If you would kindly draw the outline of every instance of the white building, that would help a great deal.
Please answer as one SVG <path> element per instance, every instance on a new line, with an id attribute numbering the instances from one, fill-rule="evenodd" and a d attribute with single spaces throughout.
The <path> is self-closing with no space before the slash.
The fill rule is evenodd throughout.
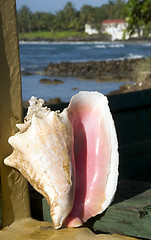
<path id="1" fill-rule="evenodd" d="M 124 31 L 125 31 L 128 25 L 125 20 L 119 19 L 115 19 L 113 20 L 104 20 L 102 23 L 102 27 L 101 31 L 102 33 L 106 33 L 110 35 L 111 35 L 111 39 L 112 41 L 117 40 L 122 40 L 124 35 Z M 89 35 L 98 34 L 99 32 L 93 25 L 89 24 L 85 24 L 85 32 L 89 34 Z M 130 36 L 137 39 L 139 37 L 137 31 L 136 31 Z M 130 37 L 128 33 L 125 33 L 125 39 L 129 39 L 129 37 Z M 144 35 L 143 34 L 143 27 L 140 32 L 140 36 Z"/>
<path id="2" fill-rule="evenodd" d="M 93 28 L 93 26 L 89 24 L 85 24 L 85 32 L 90 35 L 96 34 L 100 33 L 99 32 L 97 29 Z"/>
<path id="3" fill-rule="evenodd" d="M 118 19 L 114 19 L 116 20 L 104 20 L 102 23 L 102 32 L 110 34 L 112 37 L 112 41 L 117 40 L 122 40 L 123 38 L 124 30 L 126 29 L 127 25 L 127 24 L 124 20 Z M 130 38 L 128 37 L 130 36 L 126 35 L 126 39 Z"/>

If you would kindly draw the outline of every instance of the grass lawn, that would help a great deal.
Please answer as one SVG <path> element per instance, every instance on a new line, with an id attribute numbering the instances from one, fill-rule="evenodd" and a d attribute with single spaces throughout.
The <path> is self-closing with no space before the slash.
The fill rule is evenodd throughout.
<path id="1" fill-rule="evenodd" d="M 84 32 L 80 32 L 70 31 L 57 32 L 41 31 L 42 32 L 38 31 L 37 32 L 21 33 L 19 33 L 19 39 L 27 39 L 31 40 L 39 38 L 37 39 L 51 39 L 55 40 L 60 39 L 72 37 L 85 37 L 88 35 Z"/>

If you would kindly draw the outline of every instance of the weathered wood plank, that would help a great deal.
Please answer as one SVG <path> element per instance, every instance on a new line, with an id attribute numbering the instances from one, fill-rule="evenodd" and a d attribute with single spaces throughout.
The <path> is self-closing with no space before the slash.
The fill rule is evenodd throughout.
<path id="1" fill-rule="evenodd" d="M 120 178 L 125 179 L 137 180 L 142 181 L 150 181 L 151 177 L 151 139 L 148 140 L 140 141 L 132 143 L 119 146 L 120 161 L 120 165 L 119 170 Z"/>
<path id="2" fill-rule="evenodd" d="M 1 207 L 1 179 L 0 181 L 0 230 L 2 227 L 2 220 Z"/>
<path id="3" fill-rule="evenodd" d="M 143 181 L 151 181 L 151 173 L 150 175 L 151 167 L 151 132 L 151 89 L 147 90 L 141 91 L 131 93 L 108 96 L 109 104 L 112 112 L 116 127 L 119 145 L 120 167 L 119 165 L 120 178 L 125 179 Z"/>
<path id="4" fill-rule="evenodd" d="M 123 181 L 118 182 L 118 188 L 113 202 L 111 206 L 102 214 L 98 215 L 95 217 L 88 220 L 83 226 L 89 228 L 95 232 L 102 232 L 115 233 L 130 236 L 142 238 L 151 239 L 151 183 L 143 182 Z M 33 205 L 35 206 L 42 206 L 42 210 L 43 220 L 47 222 L 52 222 L 50 215 L 50 208 L 45 198 L 43 198 L 36 194 L 32 193 L 32 197 Z M 41 207 L 39 209 L 36 207 L 36 211 L 41 217 Z M 41 202 L 39 205 L 39 200 Z M 42 218 L 40 217 L 38 220 Z"/>
<path id="5" fill-rule="evenodd" d="M 50 213 L 50 207 L 47 202 L 45 198 L 44 197 L 42 201 L 43 211 L 43 220 L 47 222 L 52 222 L 51 216 Z"/>
<path id="6" fill-rule="evenodd" d="M 8 138 L 12 135 L 14 135 L 17 130 L 16 128 L 16 124 L 22 122 L 22 112 L 21 81 L 21 77 L 19 55 L 19 44 L 17 31 L 16 6 L 16 0 L 1 0 L 0 3 L 0 169 L 1 187 L 2 185 L 1 194 L 1 205 L 2 223 L 3 227 L 11 224 L 15 221 L 21 219 L 30 217 L 29 197 L 28 192 L 28 188 L 27 183 L 25 179 L 19 172 L 12 168 L 7 167 L 4 163 L 4 159 L 11 154 L 12 148 L 8 142 Z"/>
<path id="7" fill-rule="evenodd" d="M 130 109 L 137 108 L 138 108 L 151 105 L 151 89 L 146 89 L 148 90 L 145 90 L 133 92 L 121 94 L 112 95 L 108 96 L 109 103 L 110 107 L 114 113 L 117 112 L 122 111 L 126 111 Z"/>
<path id="8" fill-rule="evenodd" d="M 99 231 L 103 232 L 116 233 L 136 237 L 142 238 L 151 239 L 151 183 L 124 181 L 119 183 L 117 192 L 113 204 L 107 209 L 105 213 L 90 220 L 89 220 L 87 224 L 90 225 L 93 223 L 93 226 L 90 227 L 95 231 Z"/>

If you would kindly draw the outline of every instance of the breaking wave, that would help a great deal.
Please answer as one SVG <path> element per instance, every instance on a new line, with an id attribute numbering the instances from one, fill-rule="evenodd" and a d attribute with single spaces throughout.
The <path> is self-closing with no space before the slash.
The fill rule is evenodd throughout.
<path id="1" fill-rule="evenodd" d="M 129 53 L 127 58 L 134 59 L 143 58 L 144 56 L 145 55 L 141 55 L 130 53 Z"/>
<path id="2" fill-rule="evenodd" d="M 106 48 L 106 45 L 97 45 L 94 47 L 99 48 Z"/>
<path id="3" fill-rule="evenodd" d="M 126 46 L 123 44 L 112 44 L 108 46 L 111 48 L 121 48 L 122 46 L 122 48 Z"/>

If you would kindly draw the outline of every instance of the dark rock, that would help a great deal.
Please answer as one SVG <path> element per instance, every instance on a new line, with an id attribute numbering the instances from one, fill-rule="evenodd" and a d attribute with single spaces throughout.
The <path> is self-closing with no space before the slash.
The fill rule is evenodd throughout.
<path id="1" fill-rule="evenodd" d="M 124 59 L 126 60 L 99 61 L 79 62 L 72 63 L 70 62 L 54 63 L 50 63 L 45 69 L 45 74 L 47 75 L 60 76 L 73 76 L 80 77 L 84 79 L 94 79 L 96 80 L 111 79 L 114 81 L 132 80 L 133 80 L 133 72 L 135 67 L 138 62 L 144 60 L 142 59 Z"/>
<path id="2" fill-rule="evenodd" d="M 45 104 L 46 106 L 54 104 L 62 103 L 61 99 L 59 97 L 55 97 L 57 98 L 49 99 Z"/>
<path id="3" fill-rule="evenodd" d="M 78 90 L 80 88 L 74 87 L 73 86 L 72 90 Z"/>
<path id="4" fill-rule="evenodd" d="M 118 90 L 110 92 L 110 95 L 115 94 L 130 92 L 142 90 L 151 88 L 151 74 L 147 74 L 149 75 L 147 76 L 146 77 L 141 79 L 142 80 L 136 80 L 134 83 L 130 84 L 125 84 L 121 86 Z"/>
<path id="5" fill-rule="evenodd" d="M 21 74 L 23 76 L 28 76 L 33 75 L 33 73 L 24 71 L 22 71 Z"/>
<path id="6" fill-rule="evenodd" d="M 52 84 L 63 84 L 64 82 L 64 81 L 56 79 L 55 78 L 52 82 Z"/>
<path id="7" fill-rule="evenodd" d="M 23 108 L 26 109 L 29 107 L 29 102 L 27 101 L 23 101 L 22 104 Z"/>
<path id="8" fill-rule="evenodd" d="M 45 78 L 41 79 L 40 80 L 39 82 L 43 84 L 52 84 L 52 80 L 48 79 L 43 79 Z"/>
<path id="9" fill-rule="evenodd" d="M 39 82 L 43 84 L 60 84 L 64 83 L 64 81 L 56 79 L 53 80 L 49 79 L 45 78 L 47 79 L 43 78 L 42 80 L 41 78 Z"/>

